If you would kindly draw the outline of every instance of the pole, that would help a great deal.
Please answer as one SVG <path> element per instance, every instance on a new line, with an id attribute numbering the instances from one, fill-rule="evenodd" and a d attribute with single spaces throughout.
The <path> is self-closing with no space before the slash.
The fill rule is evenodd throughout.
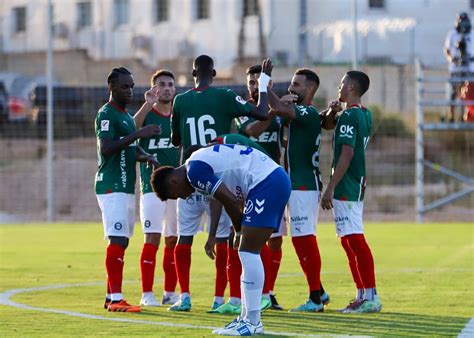
<path id="1" fill-rule="evenodd" d="M 423 112 L 423 108 L 421 103 L 422 99 L 422 92 L 423 78 L 421 61 L 417 59 L 415 64 L 416 70 L 416 134 L 415 165 L 415 191 L 416 213 L 416 223 L 423 223 L 424 197 L 424 189 L 423 185 L 424 181 L 424 151 L 423 128 L 424 119 Z"/>
<path id="2" fill-rule="evenodd" d="M 48 0 L 47 5 L 47 61 L 46 66 L 47 88 L 47 171 L 46 169 L 47 177 L 47 221 L 51 223 L 54 219 L 54 182 L 53 161 L 54 157 L 53 140 L 53 134 L 54 130 L 53 125 L 53 50 L 53 9 L 52 0 Z"/>
<path id="3" fill-rule="evenodd" d="M 352 44 L 352 69 L 355 70 L 358 68 L 358 44 L 357 17 L 357 0 L 352 0 L 352 21 L 353 25 Z"/>

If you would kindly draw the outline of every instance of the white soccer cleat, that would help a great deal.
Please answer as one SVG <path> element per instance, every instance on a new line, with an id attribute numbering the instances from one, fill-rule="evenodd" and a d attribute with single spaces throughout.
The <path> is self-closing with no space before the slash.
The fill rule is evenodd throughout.
<path id="1" fill-rule="evenodd" d="M 172 305 L 179 301 L 179 295 L 175 293 L 171 295 L 163 295 L 162 298 L 161 304 L 164 305 Z"/>
<path id="2" fill-rule="evenodd" d="M 142 296 L 140 303 L 141 306 L 152 307 L 156 307 L 161 305 L 156 299 L 153 293 L 151 293 Z"/>
<path id="3" fill-rule="evenodd" d="M 264 333 L 264 328 L 262 323 L 260 322 L 256 325 L 254 325 L 247 320 L 241 320 L 236 325 L 226 328 L 219 330 L 218 334 L 226 336 L 250 336 L 262 334 Z"/>

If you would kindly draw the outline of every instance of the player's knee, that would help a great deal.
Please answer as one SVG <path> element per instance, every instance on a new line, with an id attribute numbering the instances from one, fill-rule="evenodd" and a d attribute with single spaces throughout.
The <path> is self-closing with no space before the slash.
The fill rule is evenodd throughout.
<path id="1" fill-rule="evenodd" d="M 268 241 L 268 245 L 270 249 L 270 250 L 275 251 L 280 250 L 282 246 L 282 238 L 281 236 L 279 237 L 270 238 Z"/>
<path id="2" fill-rule="evenodd" d="M 109 236 L 109 240 L 110 244 L 114 244 L 122 246 L 125 250 L 127 248 L 129 244 L 129 240 L 127 237 Z"/>
<path id="3" fill-rule="evenodd" d="M 175 236 L 168 236 L 170 237 L 165 237 L 164 241 L 167 248 L 174 248 L 176 246 L 177 242 L 177 237 Z"/>
<path id="4" fill-rule="evenodd" d="M 154 244 L 152 245 L 159 246 L 161 237 L 161 233 L 148 233 L 146 234 L 145 235 L 145 243 Z"/>
<path id="5" fill-rule="evenodd" d="M 179 244 L 187 244 L 192 245 L 193 241 L 193 236 L 179 236 L 178 243 Z"/>

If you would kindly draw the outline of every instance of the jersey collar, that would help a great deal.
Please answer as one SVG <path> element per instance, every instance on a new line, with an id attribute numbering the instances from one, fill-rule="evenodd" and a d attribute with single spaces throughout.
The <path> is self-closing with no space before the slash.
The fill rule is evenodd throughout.
<path id="1" fill-rule="evenodd" d="M 127 113 L 127 110 L 124 109 L 120 107 L 112 101 L 108 101 L 107 103 L 109 104 L 117 110 L 123 113 Z"/>
<path id="2" fill-rule="evenodd" d="M 202 92 L 209 88 L 209 86 L 205 86 L 200 88 L 193 87 L 195 88 L 192 88 L 193 91 Z"/>
<path id="3" fill-rule="evenodd" d="M 157 110 L 155 107 L 152 107 L 151 111 L 155 114 L 162 117 L 168 118 L 172 115 L 168 114 L 170 115 L 166 115 Z"/>

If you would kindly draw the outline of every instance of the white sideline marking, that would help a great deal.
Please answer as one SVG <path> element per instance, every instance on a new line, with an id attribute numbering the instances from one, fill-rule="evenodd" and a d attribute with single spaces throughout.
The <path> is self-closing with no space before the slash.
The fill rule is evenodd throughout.
<path id="1" fill-rule="evenodd" d="M 458 338 L 469 338 L 474 336 L 474 318 L 471 318 L 464 328 L 460 333 L 458 336 Z"/>
<path id="2" fill-rule="evenodd" d="M 86 314 L 77 312 L 55 309 L 42 308 L 19 303 L 9 300 L 13 296 L 22 293 L 55 289 L 59 289 L 73 287 L 96 286 L 104 284 L 96 282 L 97 283 L 68 284 L 37 287 L 17 289 L 10 290 L 0 293 L 0 304 L 22 309 L 60 314 L 89 319 L 101 320 L 139 324 L 173 327 L 196 329 L 207 329 L 211 330 L 216 329 L 219 327 L 204 326 L 185 324 L 172 323 L 130 319 L 120 318 L 114 318 L 96 315 Z M 279 332 L 265 331 L 265 334 L 285 336 L 293 336 L 318 337 L 318 335 L 284 332 Z M 342 335 L 328 335 L 326 334 L 322 336 L 342 337 Z"/>

